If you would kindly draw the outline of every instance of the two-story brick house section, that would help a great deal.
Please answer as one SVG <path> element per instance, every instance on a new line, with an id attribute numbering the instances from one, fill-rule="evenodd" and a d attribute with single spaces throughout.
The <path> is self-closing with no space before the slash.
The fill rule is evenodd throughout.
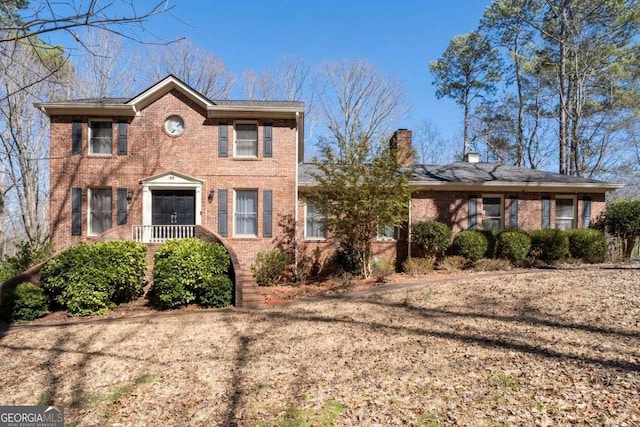
<path id="1" fill-rule="evenodd" d="M 242 101 L 211 101 L 173 76 L 169 76 L 131 99 L 97 99 L 37 104 L 50 118 L 50 210 L 51 236 L 57 250 L 95 239 L 130 238 L 147 243 L 158 243 L 167 239 L 207 234 L 218 238 L 231 253 L 236 282 L 236 303 L 241 305 L 243 296 L 240 284 L 249 272 L 249 266 L 258 251 L 273 249 L 272 240 L 278 226 L 278 217 L 294 216 L 297 203 L 297 166 L 302 155 L 304 106 L 302 102 Z"/>

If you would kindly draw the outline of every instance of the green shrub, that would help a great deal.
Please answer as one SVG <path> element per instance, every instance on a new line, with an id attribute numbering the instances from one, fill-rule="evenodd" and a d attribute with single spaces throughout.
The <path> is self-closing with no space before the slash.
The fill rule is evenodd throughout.
<path id="1" fill-rule="evenodd" d="M 542 230 L 535 230 L 530 232 L 531 244 L 530 255 L 547 263 L 552 263 L 567 257 L 569 250 L 569 243 L 567 233 L 558 229 L 546 229 Z"/>
<path id="2" fill-rule="evenodd" d="M 606 239 L 603 232 L 593 229 L 574 229 L 567 232 L 569 243 L 569 253 L 571 257 L 579 259 L 587 263 L 597 263 L 604 262 L 606 257 L 607 249 Z"/>
<path id="3" fill-rule="evenodd" d="M 451 254 L 461 256 L 473 262 L 485 256 L 489 248 L 489 243 L 485 233 L 475 230 L 464 230 L 455 235 L 451 248 Z"/>
<path id="4" fill-rule="evenodd" d="M 496 241 L 497 235 L 504 231 L 502 230 L 495 231 L 489 230 L 476 230 L 477 232 L 482 233 L 485 237 L 487 241 L 487 249 L 483 257 L 486 258 L 496 258 Z"/>
<path id="5" fill-rule="evenodd" d="M 264 252 L 257 252 L 255 261 L 250 267 L 258 285 L 265 286 L 272 286 L 280 282 L 286 274 L 287 269 L 291 263 L 291 259 L 287 253 L 279 250 L 272 250 Z"/>
<path id="6" fill-rule="evenodd" d="M 119 303 L 130 301 L 141 295 L 145 283 L 146 259 L 147 249 L 145 245 L 131 241 L 114 241 L 80 245 L 68 249 L 47 262 L 41 271 L 42 287 L 51 298 L 56 308 L 67 309 L 70 316 L 80 316 L 100 314 L 109 310 Z"/>
<path id="7" fill-rule="evenodd" d="M 513 265 L 519 265 L 524 262 L 531 249 L 531 239 L 526 232 L 517 230 L 506 230 L 497 234 L 496 239 L 496 257 L 509 260 Z"/>
<path id="8" fill-rule="evenodd" d="M 446 224 L 435 221 L 429 221 L 427 222 L 420 222 L 412 226 L 412 240 L 424 253 L 425 257 L 431 257 L 438 259 L 442 257 L 451 244 L 451 239 L 452 235 L 451 230 Z"/>
<path id="9" fill-rule="evenodd" d="M 169 309 L 195 302 L 207 306 L 226 306 L 231 304 L 232 298 L 231 292 L 232 284 L 227 275 L 230 263 L 229 255 L 224 247 L 217 243 L 209 243 L 193 238 L 188 239 L 170 240 L 164 243 L 155 254 L 155 262 L 153 274 L 153 285 L 150 296 L 154 306 L 160 309 Z"/>
<path id="10" fill-rule="evenodd" d="M 48 258 L 52 251 L 53 243 L 38 244 L 33 242 L 24 241 L 15 244 L 16 251 L 14 255 L 7 257 L 4 261 L 0 262 L 0 282 L 3 282 L 23 272 L 29 268 L 43 261 Z"/>
<path id="11" fill-rule="evenodd" d="M 640 236 L 640 200 L 618 200 L 607 205 L 604 214 L 604 221 L 607 232 L 619 239 L 622 244 L 623 257 L 629 260 L 637 237 Z"/>
<path id="12" fill-rule="evenodd" d="M 0 304 L 0 308 L 3 320 L 11 322 L 32 320 L 44 316 L 48 310 L 49 299 L 42 289 L 30 283 L 21 283 L 4 295 Z"/>
<path id="13" fill-rule="evenodd" d="M 411 276 L 417 276 L 426 274 L 432 271 L 434 267 L 434 260 L 431 258 L 425 258 L 409 257 L 403 264 L 403 271 Z"/>
<path id="14" fill-rule="evenodd" d="M 381 260 L 376 260 L 372 267 L 372 275 L 377 283 L 384 283 L 388 277 L 395 273 L 395 267 L 394 263 L 388 260 L 383 259 Z"/>
<path id="15" fill-rule="evenodd" d="M 452 256 L 446 256 L 438 262 L 437 267 L 440 270 L 451 272 L 460 270 L 469 267 L 469 260 L 462 256 L 454 255 Z"/>
<path id="16" fill-rule="evenodd" d="M 233 285 L 229 277 L 225 275 L 215 275 L 198 289 L 196 298 L 200 305 L 208 307 L 222 307 L 230 305 L 232 298 L 232 293 Z"/>

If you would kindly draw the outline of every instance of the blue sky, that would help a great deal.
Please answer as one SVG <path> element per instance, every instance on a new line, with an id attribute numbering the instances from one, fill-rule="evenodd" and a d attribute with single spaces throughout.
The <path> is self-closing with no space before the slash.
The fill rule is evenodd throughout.
<path id="1" fill-rule="evenodd" d="M 312 65 L 317 65 L 328 59 L 365 58 L 385 73 L 395 73 L 403 83 L 412 109 L 410 115 L 399 127 L 413 128 L 419 122 L 428 118 L 435 123 L 446 140 L 458 139 L 461 132 L 461 111 L 451 100 L 436 98 L 427 64 L 440 56 L 453 36 L 471 31 L 476 28 L 485 8 L 490 4 L 490 0 L 422 0 L 368 1 L 330 0 L 311 2 L 284 0 L 275 1 L 253 0 L 214 2 L 207 0 L 172 1 L 175 5 L 171 16 L 155 17 L 147 23 L 146 30 L 166 39 L 185 37 L 219 56 L 238 77 L 243 70 L 272 68 L 280 57 L 287 55 L 299 56 Z"/>

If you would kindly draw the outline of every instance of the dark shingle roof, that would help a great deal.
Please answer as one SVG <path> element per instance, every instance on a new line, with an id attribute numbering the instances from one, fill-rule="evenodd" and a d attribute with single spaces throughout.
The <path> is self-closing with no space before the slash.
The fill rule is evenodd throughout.
<path id="1" fill-rule="evenodd" d="M 410 181 L 415 182 L 481 183 L 488 182 L 521 183 L 545 183 L 568 184 L 597 184 L 601 182 L 584 178 L 519 167 L 488 163 L 458 162 L 446 165 L 415 165 L 411 167 Z"/>
<path id="2" fill-rule="evenodd" d="M 607 183 L 579 177 L 513 166 L 502 165 L 490 163 L 478 163 L 458 162 L 445 165 L 414 165 L 404 169 L 409 175 L 409 180 L 413 185 L 444 184 L 484 184 L 488 183 L 497 184 L 523 184 L 576 185 L 581 186 L 588 185 L 599 186 Z M 312 164 L 300 164 L 298 176 L 300 184 L 314 184 L 314 175 L 319 170 Z"/>
<path id="3" fill-rule="evenodd" d="M 130 99 L 126 98 L 108 98 L 105 97 L 101 98 L 90 98 L 70 100 L 56 101 L 57 104 L 92 104 L 109 105 L 113 105 L 115 104 L 120 105 L 124 105 Z"/>
<path id="4" fill-rule="evenodd" d="M 297 101 L 280 101 L 266 100 L 262 101 L 258 100 L 216 100 L 212 101 L 217 105 L 224 106 L 235 106 L 258 107 L 282 107 L 299 108 L 304 109 L 304 103 Z"/>

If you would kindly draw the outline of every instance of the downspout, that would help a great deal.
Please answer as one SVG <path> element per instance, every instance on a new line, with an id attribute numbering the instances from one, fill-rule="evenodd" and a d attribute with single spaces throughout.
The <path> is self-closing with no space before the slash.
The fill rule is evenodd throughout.
<path id="1" fill-rule="evenodd" d="M 298 280 L 298 221 L 299 199 L 299 166 L 300 162 L 299 157 L 299 147 L 301 127 L 300 126 L 300 113 L 296 111 L 296 134 L 295 149 L 296 153 L 295 158 L 295 185 L 294 220 L 294 268 L 296 283 Z"/>
<path id="2" fill-rule="evenodd" d="M 411 228 L 412 212 L 412 200 L 410 196 L 409 206 L 408 219 L 408 232 L 407 236 L 408 254 L 408 259 L 411 258 L 411 239 L 412 237 L 411 232 L 412 226 Z"/>

